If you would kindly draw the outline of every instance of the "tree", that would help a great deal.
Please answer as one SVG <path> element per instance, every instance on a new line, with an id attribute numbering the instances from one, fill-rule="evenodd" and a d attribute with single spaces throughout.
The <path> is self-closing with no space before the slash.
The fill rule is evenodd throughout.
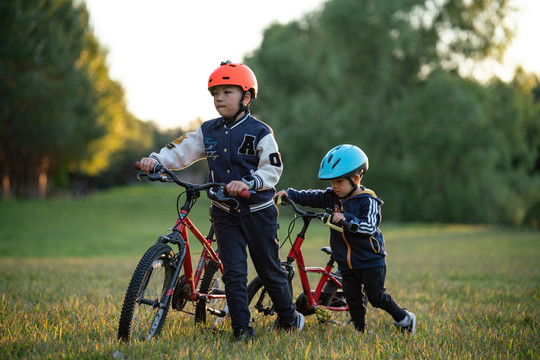
<path id="1" fill-rule="evenodd" d="M 310 187 L 322 185 L 314 180 L 320 160 L 329 149 L 340 143 L 352 143 L 360 146 L 369 155 L 371 167 L 364 181 L 386 200 L 385 213 L 396 219 L 435 221 L 493 222 L 497 221 L 516 222 L 506 216 L 507 194 L 511 194 L 508 171 L 494 175 L 499 168 L 514 168 L 497 149 L 503 145 L 506 128 L 499 125 L 493 106 L 493 89 L 463 75 L 461 64 L 499 57 L 511 40 L 512 32 L 504 20 L 511 10 L 507 0 L 438 1 L 434 0 L 393 0 L 383 1 L 329 0 L 321 11 L 308 14 L 300 20 L 283 25 L 275 24 L 266 30 L 261 47 L 244 60 L 257 71 L 261 91 L 253 112 L 274 127 L 285 165 L 282 186 Z M 519 103 L 532 95 L 511 90 L 513 102 L 498 105 L 497 110 L 509 116 L 524 116 L 527 111 L 519 108 Z M 516 210 L 524 205 L 520 200 L 510 208 Z M 523 133 L 519 129 L 517 139 L 523 140 Z"/>
<path id="2" fill-rule="evenodd" d="M 0 72 L 4 78 L 0 86 L 1 102 L 0 125 L 0 175 L 3 179 L 3 191 L 6 196 L 12 191 L 19 195 L 34 194 L 36 189 L 40 196 L 45 196 L 49 173 L 64 162 L 77 160 L 86 156 L 86 145 L 103 134 L 103 129 L 96 121 L 99 115 L 94 87 L 84 66 L 77 67 L 76 63 L 83 53 L 88 29 L 88 15 L 82 6 L 74 7 L 70 0 L 35 0 L 22 2 L 14 0 L 5 0 L 0 5 L 1 38 L 0 49 Z"/>
<path id="3" fill-rule="evenodd" d="M 489 85 L 491 97 L 489 108 L 491 112 L 490 116 L 493 121 L 493 125 L 499 129 L 500 140 L 498 144 L 500 152 L 495 172 L 504 176 L 507 187 L 505 205 L 502 209 L 504 218 L 509 219 L 515 224 L 519 224 L 525 218 L 529 226 L 540 228 L 540 173 L 540 101 L 535 95 L 535 89 L 539 89 L 540 83 L 537 76 L 525 73 L 522 68 L 518 68 L 511 83 L 507 84 L 499 80 L 493 80 Z"/>
<path id="4" fill-rule="evenodd" d="M 120 84 L 110 79 L 106 59 L 107 53 L 100 45 L 88 25 L 88 13 L 83 3 L 73 4 L 73 0 L 33 0 L 25 2 L 9 0 L 0 3 L 0 17 L 3 41 L 0 45 L 0 70 L 6 80 L 0 84 L 1 103 L 0 124 L 3 130 L 0 134 L 0 174 L 4 196 L 8 196 L 12 192 L 19 196 L 36 195 L 44 197 L 52 181 L 56 187 L 69 184 L 71 178 L 83 178 L 94 177 L 108 170 L 112 164 L 122 163 L 127 149 L 140 151 L 151 147 L 153 136 L 147 136 L 157 130 L 153 128 L 149 131 L 148 127 L 127 110 L 124 90 Z"/>

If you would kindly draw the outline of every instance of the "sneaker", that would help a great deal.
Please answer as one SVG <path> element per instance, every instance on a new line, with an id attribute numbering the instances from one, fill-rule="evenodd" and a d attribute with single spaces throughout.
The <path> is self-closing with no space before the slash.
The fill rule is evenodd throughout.
<path id="1" fill-rule="evenodd" d="M 282 323 L 279 318 L 276 321 L 274 325 L 274 329 L 276 330 L 291 331 L 301 331 L 303 328 L 305 323 L 305 319 L 304 315 L 299 312 L 295 312 L 294 319 L 292 323 Z"/>
<path id="2" fill-rule="evenodd" d="M 237 343 L 242 343 L 249 344 L 253 342 L 253 329 L 251 328 L 240 328 L 234 330 L 234 335 L 236 344 Z"/>
<path id="3" fill-rule="evenodd" d="M 394 325 L 398 327 L 401 331 L 405 331 L 409 332 L 412 337 L 415 333 L 416 323 L 416 317 L 414 313 L 405 310 L 406 316 L 404 319 L 399 322 L 394 322 Z"/>
<path id="4" fill-rule="evenodd" d="M 305 323 L 305 319 L 304 315 L 298 312 L 296 312 L 296 315 L 294 321 L 292 325 L 294 330 L 299 331 L 301 331 L 303 328 Z"/>

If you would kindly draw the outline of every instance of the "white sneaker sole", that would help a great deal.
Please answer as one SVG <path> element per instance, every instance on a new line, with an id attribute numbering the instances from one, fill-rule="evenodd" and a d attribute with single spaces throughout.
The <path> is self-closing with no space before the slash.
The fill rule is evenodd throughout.
<path id="1" fill-rule="evenodd" d="M 300 317 L 298 326 L 298 330 L 296 331 L 301 331 L 303 329 L 305 322 L 305 318 L 303 314 L 299 313 L 298 314 L 299 318 Z"/>
<path id="2" fill-rule="evenodd" d="M 410 329 L 411 336 L 413 336 L 415 335 L 416 323 L 416 317 L 414 313 L 406 311 L 411 318 L 411 322 Z"/>

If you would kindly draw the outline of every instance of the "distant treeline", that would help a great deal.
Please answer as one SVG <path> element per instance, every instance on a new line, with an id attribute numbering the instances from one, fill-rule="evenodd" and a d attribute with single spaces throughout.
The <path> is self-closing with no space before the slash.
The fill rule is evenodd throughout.
<path id="1" fill-rule="evenodd" d="M 257 72 L 261 95 L 254 105 L 254 113 L 273 127 L 281 150 L 285 169 L 280 186 L 311 187 L 328 186 L 316 180 L 319 163 L 329 149 L 341 143 L 350 143 L 361 147 L 370 158 L 370 168 L 364 179 L 365 185 L 373 189 L 385 202 L 383 213 L 386 219 L 408 221 L 520 224 L 525 220 L 540 226 L 540 87 L 537 77 L 518 68 L 512 81 L 507 83 L 495 78 L 483 83 L 462 74 L 466 65 L 487 66 L 482 60 L 499 58 L 512 37 L 503 20 L 510 10 L 506 0 L 461 1 L 397 0 L 379 1 L 334 0 L 326 2 L 322 10 L 285 25 L 276 24 L 266 30 L 262 44 L 246 61 Z"/>
<path id="2" fill-rule="evenodd" d="M 261 46 L 243 60 L 256 71 L 261 94 L 252 106 L 253 114 L 273 127 L 285 165 L 285 171 L 278 187 L 320 187 L 328 185 L 316 180 L 317 170 L 322 156 L 332 147 L 343 142 L 360 146 L 370 157 L 370 169 L 363 181 L 386 202 L 383 211 L 386 220 L 481 223 L 526 224 L 538 227 L 540 207 L 540 90 L 538 78 L 518 68 L 510 83 L 493 78 L 482 82 L 468 75 L 466 68 L 487 66 L 483 61 L 500 59 L 511 40 L 511 29 L 504 20 L 511 10 L 507 0 L 448 1 L 422 0 L 389 0 L 385 1 L 329 0 L 322 8 L 288 24 L 275 24 L 266 29 Z M 187 129 L 160 130 L 155 124 L 139 120 L 128 111 L 122 86 L 110 78 L 104 50 L 88 25 L 88 13 L 83 2 L 70 0 L 5 0 L 0 3 L 0 110 L 0 171 L 2 197 L 44 196 L 75 187 L 83 192 L 89 188 L 123 184 L 133 179 L 132 162 L 152 150 L 156 150 Z M 197 169 L 204 172 L 203 163 Z"/>

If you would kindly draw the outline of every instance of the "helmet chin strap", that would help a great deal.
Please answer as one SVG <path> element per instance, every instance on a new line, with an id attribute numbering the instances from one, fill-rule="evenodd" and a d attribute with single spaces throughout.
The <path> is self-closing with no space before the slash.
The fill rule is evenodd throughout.
<path id="1" fill-rule="evenodd" d="M 353 189 L 345 196 L 342 198 L 347 198 L 351 196 L 358 188 L 358 186 L 353 180 L 353 176 L 351 176 L 347 178 L 351 184 Z M 363 175 L 363 171 L 360 171 L 360 172 L 356 174 L 360 175 L 360 179 L 361 179 Z"/>
<path id="2" fill-rule="evenodd" d="M 237 119 L 238 115 L 245 111 L 245 112 L 249 112 L 249 103 L 246 105 L 243 104 L 243 102 L 245 98 L 246 93 L 244 90 L 242 98 L 240 102 L 240 107 L 239 109 L 232 117 L 228 118 L 224 118 L 224 124 L 228 126 L 235 122 Z"/>
<path id="3" fill-rule="evenodd" d="M 358 185 L 353 182 L 352 177 L 348 177 L 348 179 L 352 186 L 352 190 L 345 196 L 342 198 L 347 198 L 351 196 L 358 188 Z"/>

